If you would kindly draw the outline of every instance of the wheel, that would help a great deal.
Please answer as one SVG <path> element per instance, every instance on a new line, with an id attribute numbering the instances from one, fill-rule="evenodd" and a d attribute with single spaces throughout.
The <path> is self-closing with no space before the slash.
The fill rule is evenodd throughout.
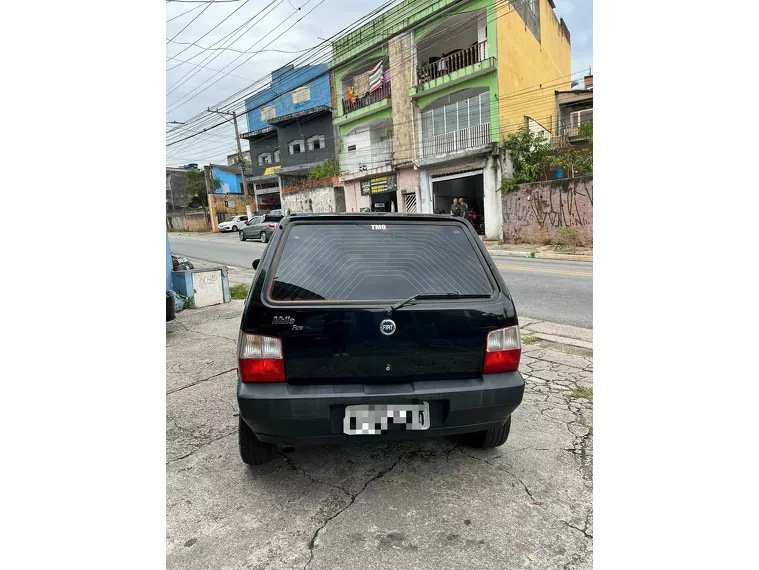
<path id="1" fill-rule="evenodd" d="M 473 447 L 484 449 L 494 448 L 502 445 L 507 441 L 510 430 L 511 422 L 511 416 L 507 421 L 499 427 L 464 435 L 464 442 Z"/>
<path id="2" fill-rule="evenodd" d="M 239 237 L 240 241 L 246 241 L 245 234 L 244 236 L 244 231 L 240 230 L 242 231 L 239 231 Z"/>
<path id="3" fill-rule="evenodd" d="M 232 228 L 233 233 L 234 232 L 237 232 L 238 230 L 238 229 L 236 225 L 235 224 Z"/>
<path id="4" fill-rule="evenodd" d="M 267 241 L 267 236 L 265 232 L 263 230 L 260 235 L 260 239 L 262 243 L 266 243 Z"/>
<path id="5" fill-rule="evenodd" d="M 255 435 L 250 428 L 240 416 L 239 421 L 238 435 L 240 455 L 243 462 L 249 465 L 261 465 L 269 462 L 274 458 L 276 450 L 276 445 L 263 442 L 257 439 Z"/>

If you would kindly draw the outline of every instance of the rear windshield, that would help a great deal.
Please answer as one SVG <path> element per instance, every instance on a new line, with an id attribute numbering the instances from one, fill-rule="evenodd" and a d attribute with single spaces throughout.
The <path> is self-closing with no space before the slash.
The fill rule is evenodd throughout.
<path id="1" fill-rule="evenodd" d="M 270 298 L 275 301 L 362 301 L 403 299 L 422 293 L 493 294 L 493 287 L 481 260 L 463 228 L 457 223 L 433 224 L 387 223 L 383 224 L 355 223 L 323 224 L 294 224 L 288 233 L 271 283 Z"/>

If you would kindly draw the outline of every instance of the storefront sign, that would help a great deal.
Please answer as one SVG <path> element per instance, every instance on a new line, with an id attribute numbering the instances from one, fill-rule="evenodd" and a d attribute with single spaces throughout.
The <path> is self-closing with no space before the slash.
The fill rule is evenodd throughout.
<path id="1" fill-rule="evenodd" d="M 264 175 L 268 175 L 272 174 L 277 170 L 281 169 L 281 165 L 277 165 L 279 166 L 273 166 L 266 168 L 265 172 L 264 170 Z"/>
<path id="2" fill-rule="evenodd" d="M 397 192 L 397 185 L 396 174 L 389 175 L 361 181 L 361 195 L 367 195 L 388 192 Z"/>

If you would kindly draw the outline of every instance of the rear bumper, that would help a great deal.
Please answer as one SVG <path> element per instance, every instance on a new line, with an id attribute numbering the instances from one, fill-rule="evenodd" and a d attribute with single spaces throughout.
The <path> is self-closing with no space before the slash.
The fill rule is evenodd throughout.
<path id="1" fill-rule="evenodd" d="M 383 385 L 322 385 L 296 386 L 285 384 L 244 384 L 238 381 L 237 397 L 241 416 L 261 441 L 297 445 L 345 443 L 386 439 L 403 439 L 445 436 L 483 430 L 502 425 L 523 400 L 524 380 L 519 372 L 509 372 L 470 379 L 429 381 Z M 422 431 L 390 430 L 379 435 L 344 435 L 343 430 L 344 409 L 347 405 L 366 404 L 406 404 L 426 400 L 430 406 L 430 428 Z"/>

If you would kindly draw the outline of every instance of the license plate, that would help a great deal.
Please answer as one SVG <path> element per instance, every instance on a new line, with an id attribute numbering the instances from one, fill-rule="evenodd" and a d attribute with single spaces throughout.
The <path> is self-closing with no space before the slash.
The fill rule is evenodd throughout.
<path id="1" fill-rule="evenodd" d="M 390 424 L 405 425 L 407 430 L 425 430 L 430 428 L 429 404 L 425 401 L 418 404 L 361 405 L 346 406 L 344 420 L 344 433 L 350 435 L 377 435 L 387 430 Z"/>

